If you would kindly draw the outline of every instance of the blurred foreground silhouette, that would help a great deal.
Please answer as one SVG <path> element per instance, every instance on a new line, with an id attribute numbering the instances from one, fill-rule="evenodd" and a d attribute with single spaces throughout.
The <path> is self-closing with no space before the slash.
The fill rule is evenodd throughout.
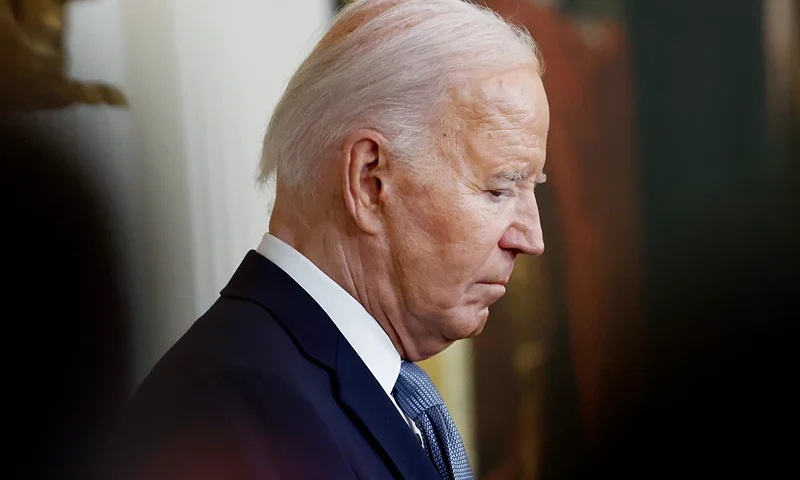
<path id="1" fill-rule="evenodd" d="M 110 224 L 99 198 L 68 156 L 48 141 L 52 132 L 22 128 L 3 121 L 0 125 L 0 217 L 6 281 L 5 336 L 8 343 L 2 350 L 5 368 L 4 389 L 10 417 L 5 432 L 12 446 L 8 456 L 11 463 L 10 478 L 83 479 L 93 478 L 92 465 L 108 424 L 130 385 L 127 331 L 127 319 L 123 305 L 117 253 L 112 249 Z"/>

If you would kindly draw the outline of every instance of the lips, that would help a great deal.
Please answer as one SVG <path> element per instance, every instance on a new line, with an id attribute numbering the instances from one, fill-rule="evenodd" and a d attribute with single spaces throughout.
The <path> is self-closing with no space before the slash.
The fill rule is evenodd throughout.
<path id="1" fill-rule="evenodd" d="M 478 283 L 489 285 L 496 285 L 501 286 L 505 288 L 510 278 L 513 269 L 513 265 L 504 276 L 495 276 L 484 280 Z"/>
<path id="2" fill-rule="evenodd" d="M 507 284 L 507 280 L 501 280 L 490 280 L 479 282 L 479 284 L 484 286 L 489 287 L 500 290 L 501 288 L 504 293 Z"/>
<path id="3" fill-rule="evenodd" d="M 485 280 L 481 283 L 492 285 L 495 285 L 506 286 L 509 280 L 510 276 L 510 274 L 506 276 L 501 278 L 495 278 L 487 280 Z"/>
<path id="4" fill-rule="evenodd" d="M 484 291 L 489 295 L 490 303 L 493 303 L 498 300 L 506 294 L 506 286 L 502 283 L 480 283 L 484 287 Z"/>

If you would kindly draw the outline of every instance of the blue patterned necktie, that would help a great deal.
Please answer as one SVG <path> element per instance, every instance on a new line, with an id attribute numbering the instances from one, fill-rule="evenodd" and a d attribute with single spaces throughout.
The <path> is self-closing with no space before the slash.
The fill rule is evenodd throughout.
<path id="1" fill-rule="evenodd" d="M 415 423 L 424 436 L 426 449 L 440 476 L 446 480 L 469 480 L 474 479 L 462 441 L 455 424 L 450 416 L 438 391 L 424 370 L 415 364 L 403 361 L 395 389 L 395 398 L 402 411 Z"/>

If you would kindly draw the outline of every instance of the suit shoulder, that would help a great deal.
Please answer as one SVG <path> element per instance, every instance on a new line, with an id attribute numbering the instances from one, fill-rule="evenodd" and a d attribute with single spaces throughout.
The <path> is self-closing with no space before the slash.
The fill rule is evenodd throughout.
<path id="1" fill-rule="evenodd" d="M 247 466 L 249 473 L 243 478 L 324 478 L 325 472 L 320 467 L 341 473 L 341 478 L 349 478 L 350 468 L 338 448 L 333 431 L 325 418 L 325 406 L 289 378 L 269 375 L 253 369 L 239 367 L 225 370 L 198 379 L 166 404 L 153 411 L 140 410 L 132 425 L 134 429 L 129 431 L 126 445 L 127 451 L 135 454 L 125 462 L 130 465 L 164 468 L 157 452 L 181 452 L 185 454 L 168 460 L 169 468 L 181 468 L 182 475 L 203 465 L 203 469 L 211 468 L 205 464 L 212 459 L 214 466 L 223 456 L 226 464 L 235 458 L 235 463 Z M 310 457 L 318 458 L 319 465 L 307 465 Z"/>
<path id="2" fill-rule="evenodd" d="M 170 382 L 209 376 L 220 371 L 241 369 L 258 371 L 267 376 L 281 377 L 289 369 L 298 368 L 308 362 L 290 335 L 272 313 L 255 302 L 233 298 L 222 297 L 202 316 L 196 321 L 159 361 L 146 380 L 165 379 Z"/>
<path id="3" fill-rule="evenodd" d="M 280 402 L 290 397 L 299 408 L 309 404 L 300 400 L 311 399 L 313 404 L 333 401 L 333 390 L 330 372 L 307 358 L 291 337 L 273 315 L 256 303 L 236 299 L 220 298 L 159 361 L 137 390 L 132 403 L 132 409 L 159 412 L 185 402 L 189 396 L 203 398 L 198 392 L 212 393 L 214 385 L 222 392 L 238 392 L 251 398 L 264 397 L 265 404 Z"/>

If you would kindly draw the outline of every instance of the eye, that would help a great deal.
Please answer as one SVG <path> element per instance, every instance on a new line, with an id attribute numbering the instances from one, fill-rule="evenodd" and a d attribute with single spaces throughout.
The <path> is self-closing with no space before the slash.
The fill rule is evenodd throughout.
<path id="1" fill-rule="evenodd" d="M 496 189 L 494 190 L 489 190 L 488 192 L 492 198 L 497 199 L 499 199 L 511 196 L 511 190 L 505 189 Z"/>

